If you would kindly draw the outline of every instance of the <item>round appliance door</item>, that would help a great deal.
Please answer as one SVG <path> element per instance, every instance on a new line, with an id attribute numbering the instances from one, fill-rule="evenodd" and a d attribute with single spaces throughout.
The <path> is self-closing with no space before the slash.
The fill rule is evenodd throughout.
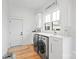
<path id="1" fill-rule="evenodd" d="M 34 47 L 37 47 L 37 42 L 39 39 L 39 35 L 35 34 L 33 39 Z"/>
<path id="2" fill-rule="evenodd" d="M 39 49 L 39 53 L 41 54 L 44 54 L 46 51 L 46 46 L 43 40 L 39 40 L 39 47 L 38 45 Z"/>

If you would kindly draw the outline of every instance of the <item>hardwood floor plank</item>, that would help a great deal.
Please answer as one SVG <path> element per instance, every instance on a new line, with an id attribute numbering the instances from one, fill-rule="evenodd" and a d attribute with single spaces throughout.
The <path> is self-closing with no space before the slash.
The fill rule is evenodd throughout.
<path id="1" fill-rule="evenodd" d="M 14 53 L 16 55 L 16 59 L 41 59 L 41 58 L 37 52 L 35 51 L 34 50 L 33 44 L 29 45 L 25 45 L 20 47 L 10 48 L 9 47 L 9 52 L 12 53 Z"/>

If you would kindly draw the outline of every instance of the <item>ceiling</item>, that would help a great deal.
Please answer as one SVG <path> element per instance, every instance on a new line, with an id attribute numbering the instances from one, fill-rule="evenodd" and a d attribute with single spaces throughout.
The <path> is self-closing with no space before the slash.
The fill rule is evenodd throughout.
<path id="1" fill-rule="evenodd" d="M 22 7 L 32 9 L 36 10 L 37 9 L 43 8 L 43 7 L 48 5 L 53 2 L 55 1 L 53 0 L 8 0 L 8 2 L 9 6 L 14 7 Z"/>

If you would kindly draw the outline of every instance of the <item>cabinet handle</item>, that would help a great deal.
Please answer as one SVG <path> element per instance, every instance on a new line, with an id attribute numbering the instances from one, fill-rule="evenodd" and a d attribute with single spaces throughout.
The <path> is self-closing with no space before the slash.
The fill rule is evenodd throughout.
<path id="1" fill-rule="evenodd" d="M 52 51 L 52 43 L 51 45 L 51 53 Z"/>
<path id="2" fill-rule="evenodd" d="M 59 41 L 59 39 L 58 38 L 54 38 L 54 41 Z"/>

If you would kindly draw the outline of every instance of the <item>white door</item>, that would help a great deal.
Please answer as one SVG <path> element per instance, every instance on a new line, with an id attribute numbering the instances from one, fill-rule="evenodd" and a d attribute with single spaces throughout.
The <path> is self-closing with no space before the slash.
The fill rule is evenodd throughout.
<path id="1" fill-rule="evenodd" d="M 10 42 L 10 47 L 18 45 L 22 45 L 23 39 L 23 20 L 19 19 L 21 20 L 17 19 L 13 19 L 11 20 L 10 18 L 9 23 L 9 37 L 10 41 L 9 44 Z"/>

